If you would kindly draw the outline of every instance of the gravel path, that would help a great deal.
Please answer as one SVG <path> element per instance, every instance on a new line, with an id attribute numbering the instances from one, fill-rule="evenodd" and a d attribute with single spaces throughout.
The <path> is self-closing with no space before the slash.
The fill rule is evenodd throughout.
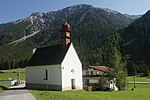
<path id="1" fill-rule="evenodd" d="M 21 86 L 17 86 L 11 87 L 7 90 L 0 93 L 0 100 L 36 100 L 34 96 L 26 89 L 25 90 L 23 86 L 25 85 L 19 85 Z"/>

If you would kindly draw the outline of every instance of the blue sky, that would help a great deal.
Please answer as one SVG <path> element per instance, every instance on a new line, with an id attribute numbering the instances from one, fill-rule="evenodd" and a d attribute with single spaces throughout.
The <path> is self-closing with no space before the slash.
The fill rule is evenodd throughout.
<path id="1" fill-rule="evenodd" d="M 150 0 L 0 0 L 0 23 L 4 23 L 8 22 L 13 21 L 24 18 L 30 15 L 31 13 L 36 12 L 42 12 L 55 11 L 66 7 L 69 6 L 77 4 L 90 4 L 96 7 L 105 8 L 107 8 L 121 12 L 121 13 L 134 14 L 134 15 L 143 14 L 150 9 Z"/>

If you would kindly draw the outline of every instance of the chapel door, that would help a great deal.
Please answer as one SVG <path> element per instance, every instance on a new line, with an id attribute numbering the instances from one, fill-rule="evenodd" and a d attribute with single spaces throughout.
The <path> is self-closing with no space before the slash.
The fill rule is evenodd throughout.
<path id="1" fill-rule="evenodd" d="M 71 79 L 71 88 L 74 89 L 75 89 L 75 79 Z"/>

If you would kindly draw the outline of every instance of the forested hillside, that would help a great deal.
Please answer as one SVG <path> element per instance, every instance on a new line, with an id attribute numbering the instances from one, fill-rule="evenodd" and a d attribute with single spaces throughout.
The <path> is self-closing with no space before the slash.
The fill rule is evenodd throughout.
<path id="1" fill-rule="evenodd" d="M 140 18 L 135 21 L 128 26 L 128 27 L 123 30 L 122 35 L 123 40 L 122 41 L 122 52 L 127 59 L 129 63 L 128 64 L 128 70 L 135 73 L 144 72 L 144 74 L 146 74 L 150 73 L 150 52 L 149 54 L 150 48 L 150 11 L 147 12 L 147 13 Z"/>
<path id="2" fill-rule="evenodd" d="M 105 65 L 114 68 L 119 68 L 126 71 L 125 67 L 128 55 L 128 48 L 124 45 L 132 40 L 128 40 L 130 36 L 126 36 L 128 32 L 127 33 L 128 28 L 127 26 L 129 25 L 129 27 L 133 26 L 136 22 L 140 21 L 143 17 L 134 22 L 133 23 L 134 20 L 127 17 L 119 12 L 110 10 L 111 9 L 96 8 L 90 5 L 81 5 L 77 5 L 65 8 L 61 10 L 48 12 L 49 13 L 43 13 L 37 12 L 32 14 L 28 17 L 24 19 L 21 19 L 17 21 L 4 24 L 0 24 L 0 69 L 14 68 L 19 67 L 25 67 L 25 65 L 32 55 L 32 49 L 42 47 L 58 44 L 60 43 L 60 37 L 61 31 L 60 33 L 61 25 L 64 23 L 65 13 L 67 17 L 67 21 L 71 26 L 72 31 L 71 32 L 72 41 L 81 60 L 84 68 L 90 65 Z M 129 62 L 133 61 L 133 59 L 130 59 Z M 132 22 L 133 22 L 130 26 L 129 24 Z M 126 28 L 123 30 L 121 29 Z"/>

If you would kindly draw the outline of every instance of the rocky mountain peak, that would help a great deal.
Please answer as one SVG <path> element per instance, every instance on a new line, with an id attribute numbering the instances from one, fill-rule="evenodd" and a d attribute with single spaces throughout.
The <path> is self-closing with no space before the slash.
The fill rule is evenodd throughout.
<path id="1" fill-rule="evenodd" d="M 45 13 L 39 12 L 35 12 L 31 14 L 31 16 L 35 16 L 42 17 L 46 14 Z"/>

